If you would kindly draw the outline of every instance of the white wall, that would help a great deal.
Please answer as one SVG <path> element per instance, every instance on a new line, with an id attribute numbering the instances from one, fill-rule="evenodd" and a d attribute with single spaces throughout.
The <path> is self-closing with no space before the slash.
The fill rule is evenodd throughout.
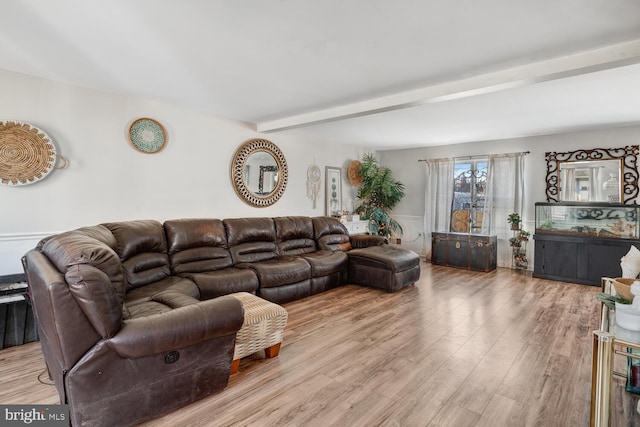
<path id="1" fill-rule="evenodd" d="M 523 228 L 533 233 L 535 226 L 535 202 L 546 202 L 546 169 L 545 152 L 551 151 L 562 152 L 584 149 L 624 147 L 628 145 L 638 145 L 640 141 L 640 126 L 627 126 L 598 130 L 518 138 L 494 141 L 488 141 L 414 149 L 385 151 L 379 153 L 381 163 L 392 170 L 395 178 L 404 183 L 407 188 L 406 196 L 394 210 L 393 216 L 399 220 L 405 229 L 405 239 L 409 248 L 421 252 L 423 241 L 422 237 L 417 238 L 417 233 L 421 232 L 424 215 L 425 165 L 419 159 L 466 156 L 531 151 L 525 158 L 525 206 L 523 214 Z M 533 241 L 528 248 L 530 269 L 533 267 Z M 411 233 L 406 233 L 407 227 Z"/>
<path id="2" fill-rule="evenodd" d="M 0 70 L 0 120 L 16 120 L 30 123 L 44 130 L 54 141 L 59 152 L 70 161 L 65 170 L 56 170 L 37 184 L 20 187 L 0 186 L 0 275 L 21 273 L 20 257 L 42 237 L 52 233 L 101 222 L 149 218 L 161 220 L 183 217 L 224 217 L 302 215 L 324 215 L 324 166 L 341 166 L 343 170 L 343 207 L 352 210 L 355 192 L 346 179 L 346 167 L 351 159 L 360 159 L 367 149 L 310 138 L 300 134 L 258 134 L 250 125 L 205 114 L 166 103 L 93 90 Z M 423 248 L 422 225 L 423 221 L 425 167 L 416 159 L 531 151 L 525 161 L 526 190 L 524 228 L 534 230 L 534 202 L 545 200 L 546 151 L 567 151 L 579 149 L 623 147 L 640 143 L 640 125 L 609 129 L 406 150 L 396 150 L 377 153 L 382 164 L 391 168 L 395 178 L 405 183 L 407 195 L 394 210 L 394 216 L 404 227 L 403 246 L 421 253 Z M 244 141 L 257 137 L 267 138 L 277 144 L 288 160 L 289 182 L 282 200 L 268 208 L 252 208 L 236 196 L 230 181 L 230 162 L 235 151 Z M 131 121 L 140 117 L 149 117 L 159 120 L 168 131 L 168 144 L 163 151 L 152 155 L 140 153 L 129 145 L 126 132 Z M 306 170 L 314 161 L 323 172 L 323 183 L 315 210 L 306 195 Z"/>
<path id="3" fill-rule="evenodd" d="M 249 125 L 236 121 L 219 118 L 166 103 L 93 90 L 0 70 L 0 120 L 16 120 L 30 123 L 44 130 L 55 142 L 58 152 L 68 159 L 69 165 L 65 170 L 55 170 L 44 179 L 32 185 L 17 187 L 0 185 L 0 275 L 21 273 L 20 257 L 42 237 L 51 233 L 103 222 L 136 219 L 167 219 L 185 217 L 213 217 L 217 218 L 294 215 L 324 216 L 324 183 L 318 197 L 316 210 L 306 195 L 306 169 L 315 161 L 322 171 L 324 181 L 324 166 L 346 166 L 351 159 L 359 159 L 366 150 L 361 147 L 338 144 L 297 135 L 259 134 Z M 254 208 L 244 203 L 235 193 L 230 180 L 230 163 L 236 149 L 245 141 L 257 137 L 266 138 L 278 145 L 287 159 L 289 179 L 285 193 L 279 202 L 268 208 Z M 132 120 L 142 117 L 150 117 L 162 122 L 168 133 L 167 148 L 156 154 L 144 154 L 131 147 L 126 136 L 127 129 Z M 343 205 L 349 205 L 349 191 L 345 191 Z M 348 187 L 345 168 L 343 174 L 343 189 Z"/>

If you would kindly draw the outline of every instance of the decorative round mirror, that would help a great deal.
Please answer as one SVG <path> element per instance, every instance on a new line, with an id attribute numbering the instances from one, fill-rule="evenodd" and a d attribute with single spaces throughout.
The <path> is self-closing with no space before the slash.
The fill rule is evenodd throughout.
<path id="1" fill-rule="evenodd" d="M 284 192 L 288 179 L 288 171 L 285 157 L 277 146 L 270 141 L 263 139 L 252 139 L 240 146 L 234 155 L 231 167 L 231 178 L 236 192 L 240 198 L 250 205 L 257 207 L 267 207 L 278 201 Z"/>

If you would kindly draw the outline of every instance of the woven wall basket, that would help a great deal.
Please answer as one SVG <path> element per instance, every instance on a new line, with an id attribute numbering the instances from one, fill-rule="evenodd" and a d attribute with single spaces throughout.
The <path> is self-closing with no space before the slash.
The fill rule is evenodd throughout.
<path id="1" fill-rule="evenodd" d="M 57 157 L 62 157 L 57 154 L 54 144 L 47 134 L 38 128 L 27 123 L 12 121 L 0 121 L 0 184 L 12 186 L 20 186 L 32 184 L 44 178 L 54 169 Z M 64 164 L 61 168 L 66 167 L 66 159 Z"/>

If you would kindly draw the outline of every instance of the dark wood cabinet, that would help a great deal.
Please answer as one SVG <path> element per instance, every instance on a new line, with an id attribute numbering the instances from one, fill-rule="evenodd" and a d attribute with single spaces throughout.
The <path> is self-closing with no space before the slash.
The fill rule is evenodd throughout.
<path id="1" fill-rule="evenodd" d="M 431 262 L 435 264 L 487 272 L 496 269 L 497 251 L 497 237 L 486 235 L 462 233 L 453 233 L 434 232 L 432 235 L 432 249 Z"/>
<path id="2" fill-rule="evenodd" d="M 629 250 L 632 244 L 640 249 L 640 240 L 635 240 L 581 236 L 573 236 L 534 234 L 535 246 L 534 277 L 584 284 L 600 286 L 602 277 L 620 277 L 622 273 L 620 265 L 620 260 Z"/>

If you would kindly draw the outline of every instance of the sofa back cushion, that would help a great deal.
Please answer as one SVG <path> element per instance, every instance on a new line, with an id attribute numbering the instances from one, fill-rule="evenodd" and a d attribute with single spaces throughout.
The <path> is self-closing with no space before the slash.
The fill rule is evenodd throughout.
<path id="1" fill-rule="evenodd" d="M 291 216 L 289 217 L 277 217 L 273 219 L 275 225 L 277 241 L 278 251 L 280 255 L 289 256 L 299 255 L 317 251 L 316 243 L 314 239 L 314 234 L 313 223 L 310 217 Z"/>
<path id="2" fill-rule="evenodd" d="M 197 273 L 205 271 L 213 271 L 223 269 L 232 266 L 232 261 L 227 242 L 226 231 L 221 220 L 217 219 L 178 219 L 166 221 L 164 225 L 167 239 L 169 260 L 171 269 L 174 274 L 187 273 Z"/>
<path id="3" fill-rule="evenodd" d="M 116 251 L 121 260 L 128 288 L 135 288 L 164 279 L 170 275 L 170 269 L 164 228 L 160 222 L 153 220 L 143 220 L 139 221 L 131 221 L 102 224 L 111 231 L 116 241 Z"/>
<path id="4" fill-rule="evenodd" d="M 339 251 L 347 251 L 352 249 L 347 229 L 340 221 L 335 218 L 327 217 L 312 217 L 315 239 L 319 249 L 324 250 Z"/>
<path id="5" fill-rule="evenodd" d="M 79 228 L 75 230 L 70 231 L 69 233 L 81 234 L 85 236 L 90 237 L 109 246 L 111 249 L 115 250 L 116 246 L 116 242 L 114 237 L 110 230 L 102 225 L 97 225 L 95 226 L 88 226 Z M 63 234 L 67 233 L 63 233 L 58 235 L 52 235 L 42 239 L 36 246 L 36 250 L 41 251 L 45 243 L 49 240 L 53 238 L 57 238 Z"/>
<path id="6" fill-rule="evenodd" d="M 273 219 L 269 218 L 233 218 L 223 220 L 226 231 L 229 248 L 234 264 L 262 261 L 277 258 L 276 234 Z"/>
<path id="7" fill-rule="evenodd" d="M 40 250 L 59 271 L 64 274 L 69 291 L 98 334 L 104 338 L 108 338 L 114 335 L 120 328 L 122 317 L 122 310 L 125 288 L 123 274 L 119 257 L 112 248 L 91 236 L 99 236 L 105 230 L 95 230 L 99 227 L 86 228 L 72 231 L 50 237 L 41 245 Z"/>

